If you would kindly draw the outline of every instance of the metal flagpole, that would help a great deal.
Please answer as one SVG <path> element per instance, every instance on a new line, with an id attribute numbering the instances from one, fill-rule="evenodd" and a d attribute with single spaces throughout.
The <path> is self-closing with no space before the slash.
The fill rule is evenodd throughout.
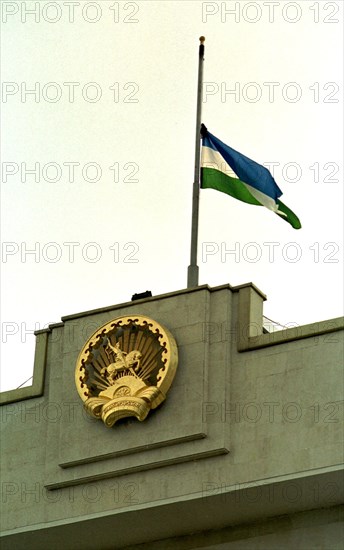
<path id="1" fill-rule="evenodd" d="M 199 214 L 200 171 L 200 152 L 201 130 L 202 93 L 203 85 L 203 73 L 204 51 L 204 45 L 205 37 L 200 36 L 199 56 L 198 79 L 197 104 L 196 127 L 195 152 L 195 165 L 193 189 L 192 216 L 191 243 L 190 264 L 188 268 L 188 273 L 187 288 L 197 287 L 199 278 L 199 269 L 197 263 L 198 222 Z"/>

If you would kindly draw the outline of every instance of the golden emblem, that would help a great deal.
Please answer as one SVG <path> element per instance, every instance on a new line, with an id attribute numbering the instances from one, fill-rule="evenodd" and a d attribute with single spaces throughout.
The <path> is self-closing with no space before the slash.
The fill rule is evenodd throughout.
<path id="1" fill-rule="evenodd" d="M 111 427 L 121 418 L 133 416 L 142 421 L 146 418 L 150 410 L 159 406 L 164 400 L 174 378 L 178 362 L 178 352 L 175 340 L 170 332 L 156 321 L 144 316 L 134 316 L 117 318 L 102 326 L 88 339 L 80 353 L 76 365 L 75 380 L 78 392 L 88 413 L 95 418 L 101 418 L 106 426 Z"/>

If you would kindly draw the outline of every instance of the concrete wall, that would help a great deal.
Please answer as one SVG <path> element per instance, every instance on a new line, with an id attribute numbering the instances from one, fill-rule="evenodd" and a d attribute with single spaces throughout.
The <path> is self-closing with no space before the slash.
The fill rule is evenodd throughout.
<path id="1" fill-rule="evenodd" d="M 2 527 L 4 548 L 117 548 L 146 543 L 163 539 L 155 548 L 168 548 L 167 539 L 178 536 L 178 548 L 218 548 L 266 548 L 295 546 L 296 529 L 301 540 L 312 539 L 312 548 L 323 539 L 326 548 L 339 548 L 338 506 L 342 502 L 343 416 L 342 359 L 343 320 L 337 319 L 271 334 L 263 334 L 262 315 L 264 296 L 253 284 L 233 288 L 228 285 L 212 288 L 206 286 L 66 317 L 58 324 L 38 333 L 33 387 L 2 394 Z M 147 315 L 167 327 L 176 338 L 179 350 L 179 364 L 176 377 L 165 402 L 142 423 L 131 419 L 111 429 L 85 415 L 74 384 L 74 373 L 77 356 L 85 341 L 98 327 L 114 318 L 129 314 Z M 242 546 L 234 538 L 241 524 Z M 189 533 L 208 532 L 199 539 Z M 276 518 L 281 516 L 288 518 L 287 525 Z M 227 537 L 224 542 L 215 538 L 221 534 Z M 321 508 L 329 509 L 321 517 Z"/>

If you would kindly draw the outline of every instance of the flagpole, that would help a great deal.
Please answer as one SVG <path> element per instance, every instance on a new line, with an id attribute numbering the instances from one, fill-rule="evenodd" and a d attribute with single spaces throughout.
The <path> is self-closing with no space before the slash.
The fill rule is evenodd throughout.
<path id="1" fill-rule="evenodd" d="M 190 264 L 188 268 L 187 288 L 197 287 L 199 279 L 199 269 L 197 263 L 198 224 L 199 212 L 200 175 L 200 152 L 201 130 L 202 97 L 203 81 L 204 44 L 205 39 L 202 35 L 200 38 L 199 55 L 198 78 L 197 104 L 196 119 L 195 159 L 194 179 L 193 188 L 192 215 L 191 242 Z"/>

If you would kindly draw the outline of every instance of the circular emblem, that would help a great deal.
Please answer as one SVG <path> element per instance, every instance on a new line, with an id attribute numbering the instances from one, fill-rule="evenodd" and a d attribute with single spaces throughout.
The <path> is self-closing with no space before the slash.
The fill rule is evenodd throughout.
<path id="1" fill-rule="evenodd" d="M 142 421 L 146 418 L 150 410 L 155 408 L 163 402 L 174 378 L 178 362 L 178 352 L 175 340 L 171 333 L 157 322 L 147 317 L 138 315 L 130 317 L 119 317 L 100 327 L 86 342 L 79 355 L 76 366 L 75 379 L 78 392 L 88 413 L 95 418 L 101 418 L 106 426 L 111 427 L 121 418 L 133 416 Z"/>

